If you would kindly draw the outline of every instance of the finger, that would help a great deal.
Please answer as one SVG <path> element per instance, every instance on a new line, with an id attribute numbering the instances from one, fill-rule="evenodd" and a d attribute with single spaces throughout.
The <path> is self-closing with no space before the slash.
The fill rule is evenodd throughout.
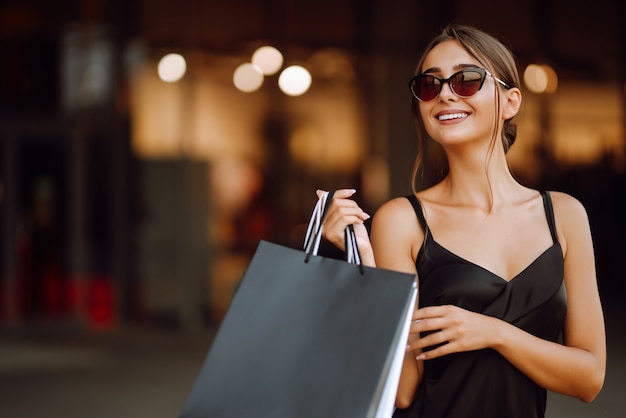
<path id="1" fill-rule="evenodd" d="M 345 235 L 345 231 L 348 225 L 353 224 L 361 224 L 362 222 L 359 217 L 354 216 L 349 217 L 343 217 L 329 220 L 325 221 L 323 232 L 323 235 L 332 242 L 336 243 L 343 242 Z M 366 237 L 360 237 L 361 244 L 365 244 Z M 343 248 L 342 246 L 339 248 Z"/>
<path id="2" fill-rule="evenodd" d="M 412 320 L 410 326 L 410 333 L 417 333 L 422 332 L 422 328 L 421 324 L 422 320 L 420 319 L 415 319 L 417 320 Z"/>
<path id="3" fill-rule="evenodd" d="M 334 196 L 335 197 L 343 199 L 352 197 L 356 193 L 356 189 L 339 189 L 335 191 Z M 317 189 L 316 192 L 317 197 L 320 198 L 326 193 L 328 192 L 328 191 L 321 189 Z"/>
<path id="4" fill-rule="evenodd" d="M 416 326 L 419 331 L 427 331 L 435 329 L 441 329 L 445 323 L 447 317 L 443 314 L 437 310 L 432 310 L 428 308 L 422 308 L 414 311 L 412 317 L 412 326 Z"/>
<path id="5" fill-rule="evenodd" d="M 454 348 L 453 343 L 447 343 L 436 348 L 426 351 L 421 352 L 417 357 L 416 355 L 416 360 L 429 360 L 445 356 L 455 352 Z"/>
<path id="6" fill-rule="evenodd" d="M 360 223 L 370 218 L 370 217 L 354 200 L 350 199 L 334 198 L 332 206 L 327 217 L 334 218 L 349 217 L 353 216 L 358 218 L 358 222 L 351 222 L 347 224 L 356 223 Z"/>
<path id="7" fill-rule="evenodd" d="M 442 344 L 447 343 L 452 339 L 452 333 L 445 330 L 441 330 L 439 331 L 433 332 L 421 338 L 418 344 L 419 347 L 424 348 Z"/>
<path id="8" fill-rule="evenodd" d="M 444 316 L 450 313 L 453 307 L 448 305 L 440 305 L 438 306 L 430 306 L 421 308 L 414 311 L 413 316 L 413 320 L 425 319 L 432 318 L 439 318 Z"/>
<path id="9" fill-rule="evenodd" d="M 334 197 L 336 198 L 343 199 L 351 197 L 356 193 L 356 189 L 337 189 L 335 192 Z"/>
<path id="10" fill-rule="evenodd" d="M 446 317 L 434 317 L 436 318 L 418 319 L 412 321 L 411 326 L 411 331 L 420 333 L 424 332 L 428 332 L 439 331 L 445 329 L 451 329 L 456 325 Z"/>
<path id="11" fill-rule="evenodd" d="M 421 337 L 418 339 L 409 340 L 408 344 L 408 348 L 412 350 L 416 350 L 423 349 L 431 347 L 437 347 L 441 345 L 448 344 L 450 343 L 450 338 L 442 331 L 438 331 L 440 332 L 435 332 L 423 337 Z"/>
<path id="12" fill-rule="evenodd" d="M 334 212 L 331 214 L 327 215 L 327 219 L 324 223 L 324 228 L 329 230 L 333 230 L 339 233 L 343 234 L 345 229 L 350 225 L 362 225 L 367 218 L 368 214 L 362 214 L 358 212 L 354 213 L 349 213 L 346 211 L 340 211 L 343 213 Z"/>

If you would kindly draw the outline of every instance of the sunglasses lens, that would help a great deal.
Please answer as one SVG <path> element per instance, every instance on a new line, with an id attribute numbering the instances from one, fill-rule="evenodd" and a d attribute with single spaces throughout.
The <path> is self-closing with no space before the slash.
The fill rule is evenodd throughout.
<path id="1" fill-rule="evenodd" d="M 463 97 L 469 97 L 477 93 L 482 86 L 485 75 L 481 72 L 470 70 L 465 70 L 458 73 L 451 77 L 450 84 L 456 95 Z"/>
<path id="2" fill-rule="evenodd" d="M 439 93 L 441 89 L 441 83 L 439 79 L 430 75 L 424 74 L 415 78 L 413 82 L 411 87 L 416 97 L 423 101 L 429 101 L 435 98 Z"/>
<path id="3" fill-rule="evenodd" d="M 414 96 L 422 101 L 430 101 L 436 98 L 440 94 L 443 84 L 448 83 L 452 91 L 459 97 L 467 98 L 477 93 L 481 89 L 487 73 L 485 69 L 478 68 L 476 69 L 466 69 L 451 75 L 449 79 L 441 79 L 435 76 L 428 74 L 423 74 L 415 76 L 411 79 L 410 88 Z"/>

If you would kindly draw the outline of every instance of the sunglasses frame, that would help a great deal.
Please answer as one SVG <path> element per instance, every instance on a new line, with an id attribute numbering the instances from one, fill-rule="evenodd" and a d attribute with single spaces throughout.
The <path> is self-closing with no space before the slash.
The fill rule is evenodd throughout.
<path id="1" fill-rule="evenodd" d="M 491 77 L 507 89 L 511 88 L 505 82 L 492 75 L 486 68 L 478 67 L 469 67 L 453 73 L 449 78 L 444 79 L 431 74 L 425 73 L 415 75 L 409 78 L 408 85 L 413 97 L 420 101 L 428 102 L 437 98 L 446 83 L 447 83 L 453 93 L 460 98 L 468 98 L 476 94 L 482 87 L 487 76 Z M 456 92 L 453 86 L 450 82 L 453 78 L 464 72 L 475 72 L 481 74 L 479 88 L 472 95 L 463 96 Z M 413 85 L 415 81 L 424 76 L 429 76 L 439 81 L 439 90 L 433 98 L 428 100 L 424 100 L 418 97 L 413 88 Z"/>

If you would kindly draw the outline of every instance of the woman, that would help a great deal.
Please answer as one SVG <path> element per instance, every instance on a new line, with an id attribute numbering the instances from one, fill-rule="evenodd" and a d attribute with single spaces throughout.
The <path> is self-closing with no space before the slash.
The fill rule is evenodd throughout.
<path id="1" fill-rule="evenodd" d="M 355 190 L 338 190 L 325 222 L 324 236 L 342 249 L 344 227 L 355 223 L 362 257 L 367 265 L 417 274 L 419 285 L 419 306 L 415 309 L 397 395 L 395 417 L 500 417 L 515 418 L 544 417 L 547 389 L 591 402 L 604 383 L 606 356 L 604 321 L 597 286 L 591 234 L 585 209 L 575 198 L 560 192 L 542 193 L 519 184 L 511 174 L 505 156 L 517 134 L 512 119 L 518 112 L 522 100 L 518 73 L 511 52 L 496 39 L 472 27 L 451 25 L 429 44 L 409 85 L 414 96 L 413 113 L 418 125 L 445 150 L 449 171 L 438 184 L 407 197 L 396 198 L 382 205 L 372 222 L 371 241 L 362 223 L 370 217 L 350 198 Z M 421 160 L 418 154 L 414 178 Z"/>

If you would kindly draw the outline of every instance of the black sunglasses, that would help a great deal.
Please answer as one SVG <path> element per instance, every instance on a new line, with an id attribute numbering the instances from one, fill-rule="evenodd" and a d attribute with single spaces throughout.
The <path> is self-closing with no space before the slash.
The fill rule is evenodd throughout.
<path id="1" fill-rule="evenodd" d="M 430 101 L 436 98 L 441 91 L 444 84 L 448 83 L 453 93 L 462 98 L 467 98 L 472 96 L 478 92 L 483 86 L 486 76 L 489 75 L 506 88 L 510 88 L 506 83 L 492 75 L 489 71 L 484 68 L 477 67 L 464 69 L 453 74 L 448 79 L 443 79 L 427 73 L 416 75 L 410 78 L 408 84 L 411 91 L 414 97 L 421 101 Z"/>

